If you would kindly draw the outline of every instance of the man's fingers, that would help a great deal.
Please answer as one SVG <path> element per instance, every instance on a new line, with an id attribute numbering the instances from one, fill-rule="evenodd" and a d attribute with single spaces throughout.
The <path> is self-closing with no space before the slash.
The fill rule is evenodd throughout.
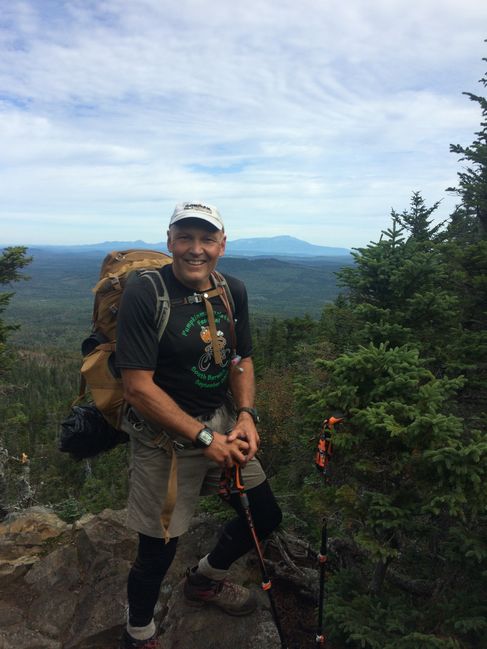
<path id="1" fill-rule="evenodd" d="M 247 461 L 247 454 L 243 453 L 241 449 L 235 448 L 232 452 L 231 456 L 234 463 L 241 464 L 245 464 Z"/>

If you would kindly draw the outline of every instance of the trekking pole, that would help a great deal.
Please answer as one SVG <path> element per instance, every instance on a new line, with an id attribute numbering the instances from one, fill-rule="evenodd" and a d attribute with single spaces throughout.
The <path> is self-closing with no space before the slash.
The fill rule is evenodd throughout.
<path id="1" fill-rule="evenodd" d="M 272 614 L 279 637 L 282 649 L 287 649 L 287 646 L 279 619 L 272 589 L 272 582 L 268 575 L 263 556 L 262 551 L 251 513 L 249 501 L 245 489 L 244 483 L 242 477 L 240 465 L 234 465 L 232 480 L 234 488 L 239 494 L 242 506 L 244 510 L 246 517 L 250 533 L 254 543 L 258 558 L 262 576 L 261 588 L 268 593 L 269 600 Z"/>
<path id="2" fill-rule="evenodd" d="M 318 620 L 316 638 L 316 643 L 319 645 L 324 647 L 326 643 L 326 638 L 323 632 L 324 620 L 325 579 L 326 577 L 327 547 L 327 521 L 324 517 L 321 533 L 321 542 L 320 551 L 318 555 L 318 561 L 320 568 L 319 595 Z"/>
<path id="3" fill-rule="evenodd" d="M 319 586 L 318 621 L 317 625 L 316 640 L 317 645 L 325 648 L 326 642 L 326 637 L 323 630 L 324 624 L 325 582 L 326 578 L 327 548 L 328 537 L 327 532 L 327 519 L 325 516 L 322 523 L 320 552 L 317 557 L 320 569 Z M 335 425 L 343 421 L 342 417 L 331 417 L 324 420 L 319 439 L 315 457 L 315 463 L 317 470 L 323 475 L 324 481 L 330 483 L 329 468 L 329 464 L 332 454 L 332 435 Z"/>

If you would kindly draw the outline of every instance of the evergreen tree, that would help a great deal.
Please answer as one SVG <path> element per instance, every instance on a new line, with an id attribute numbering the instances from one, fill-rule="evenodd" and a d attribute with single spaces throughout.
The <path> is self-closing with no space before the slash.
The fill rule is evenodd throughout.
<path id="1" fill-rule="evenodd" d="M 478 224 L 480 236 L 485 239 L 487 235 L 487 98 L 468 92 L 464 92 L 469 99 L 479 104 L 482 113 L 481 130 L 476 133 L 476 138 L 471 145 L 465 147 L 459 144 L 451 145 L 449 150 L 461 156 L 460 161 L 466 162 L 467 166 L 464 170 L 458 173 L 459 180 L 458 187 L 448 189 L 461 197 L 463 211 L 467 217 L 474 217 Z M 487 88 L 487 76 L 485 75 L 479 82 Z M 482 59 L 487 62 L 487 58 Z"/>
<path id="2" fill-rule="evenodd" d="M 28 278 L 21 274 L 20 270 L 30 263 L 32 258 L 26 256 L 27 247 L 6 247 L 0 256 L 0 285 L 4 285 L 24 279 Z M 0 376 L 5 370 L 7 365 L 6 356 L 6 343 L 9 332 L 17 328 L 15 325 L 8 325 L 0 318 Z M 2 292 L 0 295 L 0 316 L 2 315 L 6 309 L 14 293 L 12 292 Z"/>
<path id="3" fill-rule="evenodd" d="M 0 284 L 3 285 L 26 278 L 19 271 L 31 262 L 31 258 L 26 257 L 26 247 L 7 247 L 0 256 Z M 9 364 L 6 344 L 9 333 L 17 327 L 13 325 L 8 325 L 0 318 L 0 393 L 3 405 L 0 409 L 1 422 L 5 422 L 5 397 L 14 388 L 5 383 L 5 375 Z M 9 493 L 9 452 L 3 439 L 4 423 L 0 424 L 0 519 L 8 511 Z M 13 296 L 13 292 L 2 292 L 0 296 L 0 316 L 3 314 Z"/>
<path id="4" fill-rule="evenodd" d="M 487 553 L 480 531 L 487 504 L 487 445 L 479 430 L 465 430 L 463 420 L 451 414 L 449 405 L 462 379 L 438 378 L 424 366 L 417 350 L 407 346 L 392 348 L 385 344 L 370 344 L 330 361 L 317 361 L 322 381 L 313 385 L 309 379 L 296 385 L 299 411 L 308 413 L 308 421 L 316 430 L 323 415 L 338 410 L 347 412 L 347 420 L 333 439 L 335 450 L 332 487 L 320 485 L 317 477 L 308 479 L 303 499 L 317 516 L 325 514 L 333 524 L 333 534 L 347 545 L 354 561 L 343 560 L 348 567 L 333 576 L 327 616 L 335 635 L 354 645 L 373 649 L 403 647 L 477 647 L 487 640 L 487 607 L 481 604 L 482 581 L 481 570 L 486 565 Z"/>
<path id="5" fill-rule="evenodd" d="M 487 562 L 487 515 L 485 411 L 487 352 L 487 129 L 487 99 L 467 93 L 483 110 L 482 128 L 471 147 L 452 146 L 470 165 L 459 174 L 459 187 L 455 190 L 462 199 L 448 223 L 435 225 L 432 218 L 439 203 L 427 208 L 419 192 L 414 193 L 408 210 L 392 213 L 392 225 L 377 242 L 355 251 L 355 266 L 339 273 L 347 293 L 324 311 L 321 327 L 340 353 L 333 361 L 319 359 L 314 370 L 296 380 L 297 410 L 310 428 L 317 430 L 321 419 L 337 408 L 347 413 L 347 422 L 335 436 L 334 479 L 331 487 L 318 488 L 317 476 L 305 478 L 302 498 L 309 521 L 326 512 L 341 550 L 339 570 L 331 578 L 328 617 L 334 636 L 351 646 L 372 649 L 462 648 L 477 649 L 487 645 L 487 609 L 483 593 Z M 343 341 L 339 324 L 348 321 L 349 342 Z"/>
<path id="6" fill-rule="evenodd" d="M 351 339 L 356 343 L 365 344 L 372 342 L 377 345 L 387 343 L 393 346 L 409 344 L 419 349 L 424 357 L 430 359 L 431 368 L 444 373 L 449 353 L 448 348 L 460 333 L 459 299 L 450 286 L 450 268 L 447 260 L 442 253 L 438 236 L 440 225 L 432 225 L 430 217 L 438 207 L 438 202 L 428 209 L 425 205 L 420 193 L 415 191 L 412 197 L 410 210 L 398 215 L 393 209 L 391 227 L 382 233 L 380 240 L 354 252 L 355 265 L 339 272 L 339 282 L 348 289 L 348 302 L 356 327 Z"/>
<path id="7" fill-rule="evenodd" d="M 466 91 L 470 100 L 479 104 L 482 116 L 480 128 L 471 146 L 451 145 L 451 151 L 461 156 L 460 160 L 468 165 L 458 175 L 458 187 L 449 189 L 460 197 L 462 202 L 457 208 L 445 233 L 445 244 L 442 252 L 448 260 L 450 268 L 450 282 L 459 300 L 461 308 L 461 321 L 462 333 L 456 340 L 456 353 L 451 360 L 451 365 L 464 373 L 467 379 L 463 393 L 462 406 L 467 405 L 470 412 L 475 411 L 480 420 L 486 423 L 485 408 L 487 377 L 487 176 L 487 98 Z M 483 86 L 487 88 L 487 75 L 479 81 Z"/>
<path id="8" fill-rule="evenodd" d="M 439 202 L 428 208 L 425 204 L 420 192 L 413 192 L 409 210 L 404 210 L 401 215 L 394 214 L 400 226 L 404 228 L 409 234 L 409 238 L 416 242 L 425 242 L 426 244 L 435 237 L 443 224 L 432 225 L 433 220 L 430 218 L 439 206 Z"/>

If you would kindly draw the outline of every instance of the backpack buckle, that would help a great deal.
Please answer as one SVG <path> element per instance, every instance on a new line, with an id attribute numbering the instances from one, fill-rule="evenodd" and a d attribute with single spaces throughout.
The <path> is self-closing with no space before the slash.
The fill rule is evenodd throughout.
<path id="1" fill-rule="evenodd" d="M 143 420 L 139 419 L 134 410 L 130 407 L 127 412 L 127 421 L 136 432 L 141 432 L 144 426 Z"/>

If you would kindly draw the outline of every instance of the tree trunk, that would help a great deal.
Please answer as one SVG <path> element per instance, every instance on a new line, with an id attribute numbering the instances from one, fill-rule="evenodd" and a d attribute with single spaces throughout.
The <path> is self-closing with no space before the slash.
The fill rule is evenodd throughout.
<path id="1" fill-rule="evenodd" d="M 381 591 L 388 567 L 392 559 L 388 558 L 385 561 L 381 559 L 377 562 L 371 584 L 370 588 L 370 592 L 375 595 L 379 595 Z"/>

